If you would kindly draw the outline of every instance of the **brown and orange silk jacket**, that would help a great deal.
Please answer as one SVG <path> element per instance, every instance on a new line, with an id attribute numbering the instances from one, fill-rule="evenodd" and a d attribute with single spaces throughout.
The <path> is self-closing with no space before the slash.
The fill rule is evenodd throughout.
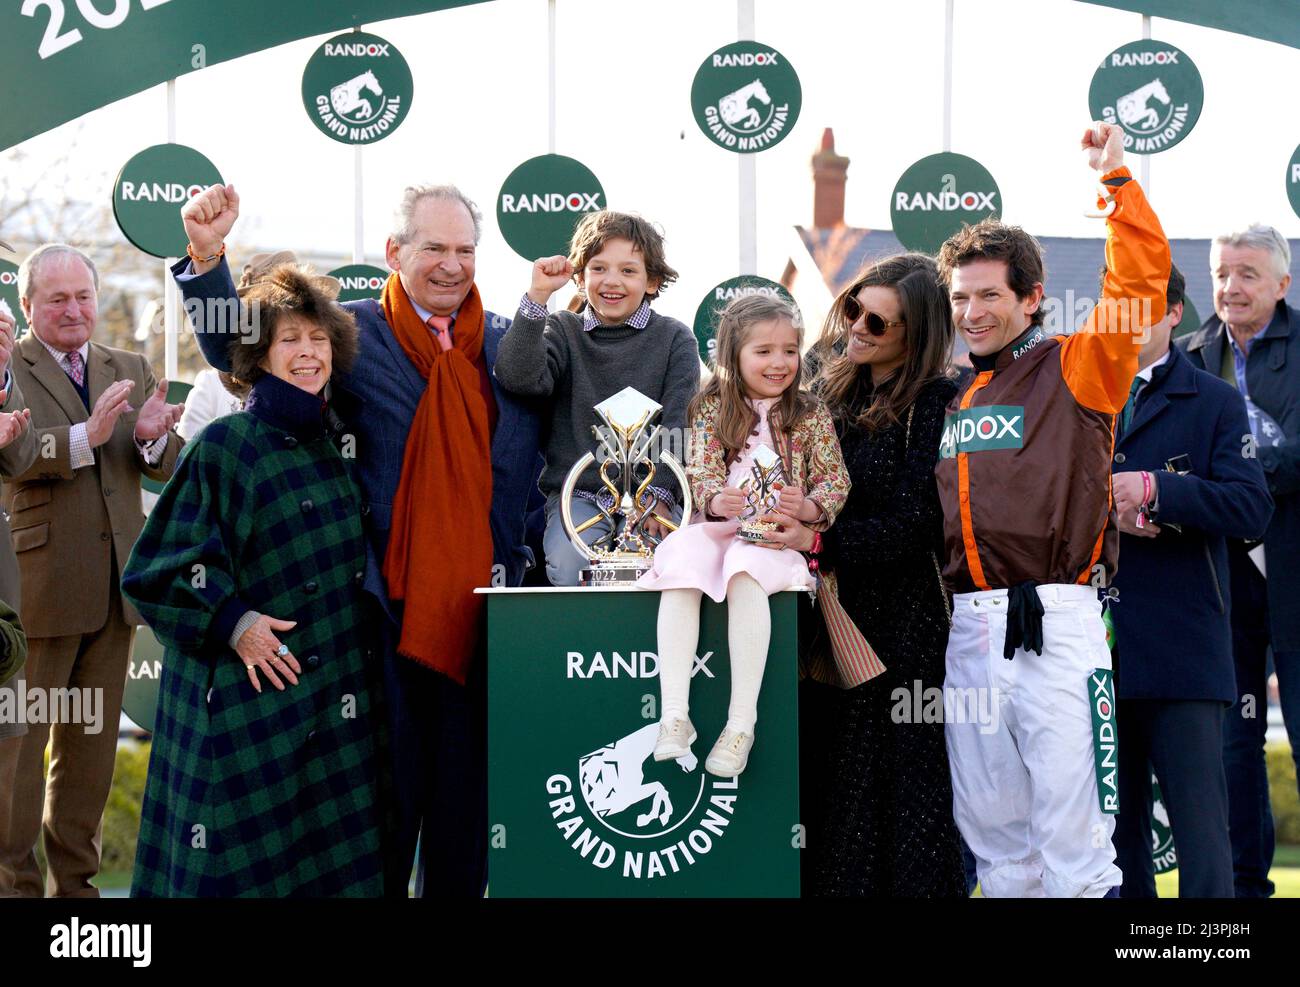
<path id="1" fill-rule="evenodd" d="M 1123 408 L 1138 367 L 1139 348 L 1146 328 L 1163 318 L 1171 258 L 1168 241 L 1138 182 L 1130 180 L 1114 189 L 1115 209 L 1107 220 L 1106 269 L 1102 298 L 1082 329 L 1070 336 L 1051 336 L 1035 326 L 998 353 L 992 369 L 981 370 L 948 408 L 935 475 L 944 513 L 946 561 L 942 575 L 953 593 L 1009 587 L 1023 582 L 1085 584 L 1104 567 L 1106 585 L 1115 573 L 1118 548 L 1110 485 L 1114 418 Z M 1125 167 L 1106 174 L 1103 181 L 1132 177 Z"/>

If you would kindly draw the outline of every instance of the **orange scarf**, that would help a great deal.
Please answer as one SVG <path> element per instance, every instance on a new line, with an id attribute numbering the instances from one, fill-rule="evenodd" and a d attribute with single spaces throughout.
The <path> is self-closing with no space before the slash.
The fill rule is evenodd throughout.
<path id="1" fill-rule="evenodd" d="M 443 352 L 433 331 L 419 317 L 395 273 L 387 280 L 380 299 L 384 315 L 401 348 L 427 382 L 407 439 L 383 571 L 391 600 L 406 600 L 398 652 L 463 684 L 477 640 L 483 603 L 473 589 L 490 584 L 493 553 L 489 519 L 492 483 L 488 414 L 476 366 L 484 341 L 483 309 L 477 287 L 473 287 L 456 315 L 454 348 Z"/>

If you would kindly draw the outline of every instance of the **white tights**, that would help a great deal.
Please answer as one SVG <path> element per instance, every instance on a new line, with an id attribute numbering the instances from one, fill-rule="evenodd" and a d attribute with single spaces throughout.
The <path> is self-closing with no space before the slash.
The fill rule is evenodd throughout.
<path id="1" fill-rule="evenodd" d="M 727 586 L 728 630 L 732 685 L 727 727 L 737 732 L 753 733 L 757 715 L 757 706 L 770 638 L 770 615 L 767 594 L 752 576 L 738 572 Z M 690 679 L 699 638 L 701 591 L 693 589 L 669 589 L 662 591 L 658 619 L 659 672 L 661 693 L 661 719 L 686 718 L 688 713 Z"/>

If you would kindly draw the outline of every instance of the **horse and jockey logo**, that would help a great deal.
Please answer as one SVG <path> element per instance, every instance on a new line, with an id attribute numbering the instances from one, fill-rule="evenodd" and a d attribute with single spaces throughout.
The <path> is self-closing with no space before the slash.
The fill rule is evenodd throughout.
<path id="1" fill-rule="evenodd" d="M 613 743 L 605 745 L 579 759 L 579 778 L 583 799 L 596 817 L 617 833 L 635 835 L 651 826 L 662 831 L 692 807 L 681 805 L 681 793 L 676 805 L 666 784 L 660 780 L 645 781 L 646 767 L 655 765 L 652 755 L 658 732 L 658 722 L 652 722 Z M 634 816 L 637 833 L 626 833 L 610 820 L 632 807 L 643 809 Z M 691 773 L 697 769 L 697 759 L 692 752 L 674 762 L 682 772 Z M 701 774 L 694 792 L 696 805 L 703 791 L 704 780 Z"/>
<path id="2" fill-rule="evenodd" d="M 362 126 L 378 116 L 376 108 L 382 109 L 385 104 L 381 98 L 376 103 L 362 95 L 367 92 L 378 98 L 383 97 L 384 91 L 373 71 L 369 70 L 341 84 L 332 87 L 329 94 L 330 104 L 336 115 L 350 123 Z"/>
<path id="3" fill-rule="evenodd" d="M 801 89 L 797 75 L 779 52 L 757 42 L 743 41 L 717 49 L 697 70 L 691 93 L 692 106 L 697 124 L 708 137 L 721 147 L 739 153 L 750 153 L 766 149 L 783 139 L 797 120 L 801 104 Z"/>
<path id="4" fill-rule="evenodd" d="M 389 43 L 374 36 L 350 32 L 328 41 L 313 55 L 304 72 L 302 87 L 304 103 L 314 124 L 328 136 L 343 143 L 368 144 L 384 138 L 399 126 L 408 111 L 413 89 L 410 69 L 401 53 Z"/>
<path id="5" fill-rule="evenodd" d="M 738 810 L 739 779 L 724 779 L 704 774 L 693 752 L 673 761 L 656 762 L 652 756 L 659 725 L 654 720 L 577 758 L 575 775 L 565 771 L 551 775 L 545 785 L 549 815 L 564 842 L 591 866 L 616 872 L 623 878 L 648 879 L 671 877 L 702 861 L 725 836 Z"/>
<path id="6" fill-rule="evenodd" d="M 718 104 L 718 110 L 724 124 L 737 132 L 750 133 L 762 129 L 771 117 L 773 110 L 771 97 L 760 79 L 756 79 L 747 85 L 722 97 Z M 766 108 L 766 112 L 762 112 L 751 103 L 755 99 Z"/>
<path id="7" fill-rule="evenodd" d="M 1185 53 L 1163 42 L 1143 39 L 1123 46 L 1108 54 L 1094 74 L 1089 93 L 1089 107 L 1094 118 L 1121 126 L 1126 150 L 1147 154 L 1167 150 L 1188 135 L 1198 120 L 1204 98 L 1202 79 L 1195 65 Z"/>
<path id="8" fill-rule="evenodd" d="M 1172 100 L 1164 85 L 1157 79 L 1121 97 L 1116 101 L 1115 110 L 1121 125 L 1132 131 L 1142 133 L 1153 133 L 1160 129 L 1172 114 Z M 1159 104 L 1163 104 L 1163 110 L 1150 104 L 1153 99 Z"/>

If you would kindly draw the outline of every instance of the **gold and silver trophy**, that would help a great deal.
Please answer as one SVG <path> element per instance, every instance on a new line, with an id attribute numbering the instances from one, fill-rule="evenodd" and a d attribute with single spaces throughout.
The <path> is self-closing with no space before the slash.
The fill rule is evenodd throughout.
<path id="1" fill-rule="evenodd" d="M 777 529 L 776 523 L 760 519 L 776 509 L 779 498 L 779 489 L 786 483 L 781 457 L 765 444 L 760 444 L 754 451 L 750 475 L 741 482 L 740 488 L 746 498 L 746 508 L 739 517 L 740 526 L 737 532 L 737 537 L 754 542 L 762 542 Z"/>
<path id="2" fill-rule="evenodd" d="M 649 509 L 656 497 L 649 489 L 658 470 L 652 455 L 662 428 L 653 424 L 663 407 L 630 386 L 593 407 L 603 424 L 592 427 L 598 443 L 597 452 L 588 452 L 569 470 L 560 494 L 561 519 L 574 547 L 592 564 L 580 571 L 580 586 L 611 588 L 631 588 L 639 577 L 651 568 L 657 538 L 645 531 L 645 525 L 654 517 L 672 531 L 678 527 L 671 519 Z M 597 462 L 601 490 L 595 502 L 597 514 L 579 525 L 574 523 L 571 501 L 582 475 Z M 675 476 L 683 496 L 682 526 L 688 524 L 692 507 L 689 483 L 679 460 L 667 451 L 661 451 L 657 460 Z M 583 532 L 605 521 L 607 530 L 589 546 L 582 537 Z"/>

